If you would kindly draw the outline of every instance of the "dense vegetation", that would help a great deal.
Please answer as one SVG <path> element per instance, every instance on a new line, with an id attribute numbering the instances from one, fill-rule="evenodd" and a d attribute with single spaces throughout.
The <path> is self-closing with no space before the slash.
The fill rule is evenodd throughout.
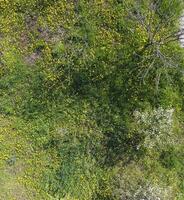
<path id="1" fill-rule="evenodd" d="M 184 141 L 183 137 L 184 101 L 184 51 L 178 42 L 179 32 L 179 20 L 184 6 L 182 0 L 101 0 L 89 1 L 79 0 L 0 0 L 0 171 L 0 199 L 5 200 L 53 200 L 160 200 L 184 200 Z"/>

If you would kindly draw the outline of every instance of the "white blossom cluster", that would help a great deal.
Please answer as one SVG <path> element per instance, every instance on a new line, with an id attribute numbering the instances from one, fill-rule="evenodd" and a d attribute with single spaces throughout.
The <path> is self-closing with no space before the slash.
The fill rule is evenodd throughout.
<path id="1" fill-rule="evenodd" d="M 145 136 L 144 142 L 143 146 L 150 148 L 152 148 L 158 145 L 162 145 L 170 143 L 174 142 L 173 141 L 173 117 L 174 109 L 164 109 L 160 107 L 160 108 L 149 111 L 142 112 L 136 111 L 134 113 L 134 117 L 136 124 L 136 131 L 137 131 Z"/>
<path id="2" fill-rule="evenodd" d="M 113 196 L 114 194 L 115 199 L 122 200 L 171 200 L 175 199 L 176 195 L 177 195 L 175 190 L 172 186 L 166 185 L 155 179 L 150 179 L 150 180 L 145 177 L 144 178 L 144 173 L 139 167 L 132 163 L 127 169 L 127 167 L 123 169 L 120 173 L 116 174 L 114 181 L 115 187 L 113 191 Z"/>
<path id="3" fill-rule="evenodd" d="M 137 190 L 133 191 L 129 190 L 123 191 L 121 195 L 120 196 L 120 200 L 169 200 L 171 198 L 172 194 L 172 189 L 169 187 L 165 187 L 165 188 L 157 186 L 158 185 L 144 184 L 146 185 L 142 185 L 137 188 Z"/>

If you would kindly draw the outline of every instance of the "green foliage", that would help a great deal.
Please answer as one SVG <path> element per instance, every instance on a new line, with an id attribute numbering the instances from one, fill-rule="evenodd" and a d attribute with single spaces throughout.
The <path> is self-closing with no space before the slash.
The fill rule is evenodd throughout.
<path id="1" fill-rule="evenodd" d="M 153 199 L 182 199 L 184 194 L 183 140 L 183 105 L 184 99 L 183 80 L 183 57 L 184 53 L 177 40 L 177 34 L 179 27 L 179 18 L 183 9 L 183 2 L 179 0 L 132 0 L 88 1 L 36 0 L 7 0 L 0 2 L 0 102 L 0 110 L 3 127 L 0 131 L 0 150 L 2 174 L 2 198 L 26 199 L 29 197 L 35 199 L 101 200 L 140 199 L 149 197 Z M 17 175 L 12 177 L 7 169 L 20 168 L 16 165 L 26 163 Z M 13 151 L 19 159 L 17 163 L 12 156 Z M 23 193 L 22 197 L 13 190 L 19 190 Z M 12 188 L 11 193 L 7 193 L 8 187 Z M 4 131 L 8 127 L 8 133 Z M 21 146 L 17 147 L 20 142 Z"/>

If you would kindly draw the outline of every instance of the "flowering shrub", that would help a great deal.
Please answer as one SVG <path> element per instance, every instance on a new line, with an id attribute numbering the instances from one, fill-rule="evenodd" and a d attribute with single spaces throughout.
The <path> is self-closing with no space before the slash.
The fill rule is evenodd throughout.
<path id="1" fill-rule="evenodd" d="M 160 108 L 149 111 L 142 112 L 136 111 L 134 113 L 134 117 L 136 125 L 136 131 L 140 134 L 144 135 L 144 139 L 143 146 L 148 148 L 152 148 L 156 146 L 159 146 L 173 143 L 173 117 L 174 109 L 164 109 L 160 107 Z"/>
<path id="2" fill-rule="evenodd" d="M 172 193 L 172 189 L 170 187 L 166 187 L 164 188 L 157 185 L 151 185 L 151 183 L 147 183 L 144 185 L 140 185 L 135 191 L 127 190 L 120 190 L 120 200 L 167 200 L 171 199 Z"/>
<path id="3" fill-rule="evenodd" d="M 131 164 L 127 167 L 126 167 L 120 172 L 116 175 L 115 180 L 115 184 L 114 195 L 115 199 L 120 200 L 173 200 L 175 196 L 176 195 L 172 186 L 166 186 L 166 185 L 154 180 L 149 180 L 145 178 L 144 173 L 140 168 L 141 167 L 134 165 L 136 164 Z"/>

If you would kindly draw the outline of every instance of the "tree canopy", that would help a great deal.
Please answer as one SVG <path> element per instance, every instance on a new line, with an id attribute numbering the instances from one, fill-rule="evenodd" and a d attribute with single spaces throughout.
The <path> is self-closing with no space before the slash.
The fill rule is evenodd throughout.
<path id="1" fill-rule="evenodd" d="M 0 176 L 0 199 L 61 200 L 140 200 L 144 199 L 155 200 L 182 200 L 184 196 L 184 142 L 183 138 L 184 100 L 184 51 L 178 40 L 180 36 L 180 20 L 184 7 L 182 0 L 97 0 L 93 1 L 75 0 L 0 0 Z"/>

